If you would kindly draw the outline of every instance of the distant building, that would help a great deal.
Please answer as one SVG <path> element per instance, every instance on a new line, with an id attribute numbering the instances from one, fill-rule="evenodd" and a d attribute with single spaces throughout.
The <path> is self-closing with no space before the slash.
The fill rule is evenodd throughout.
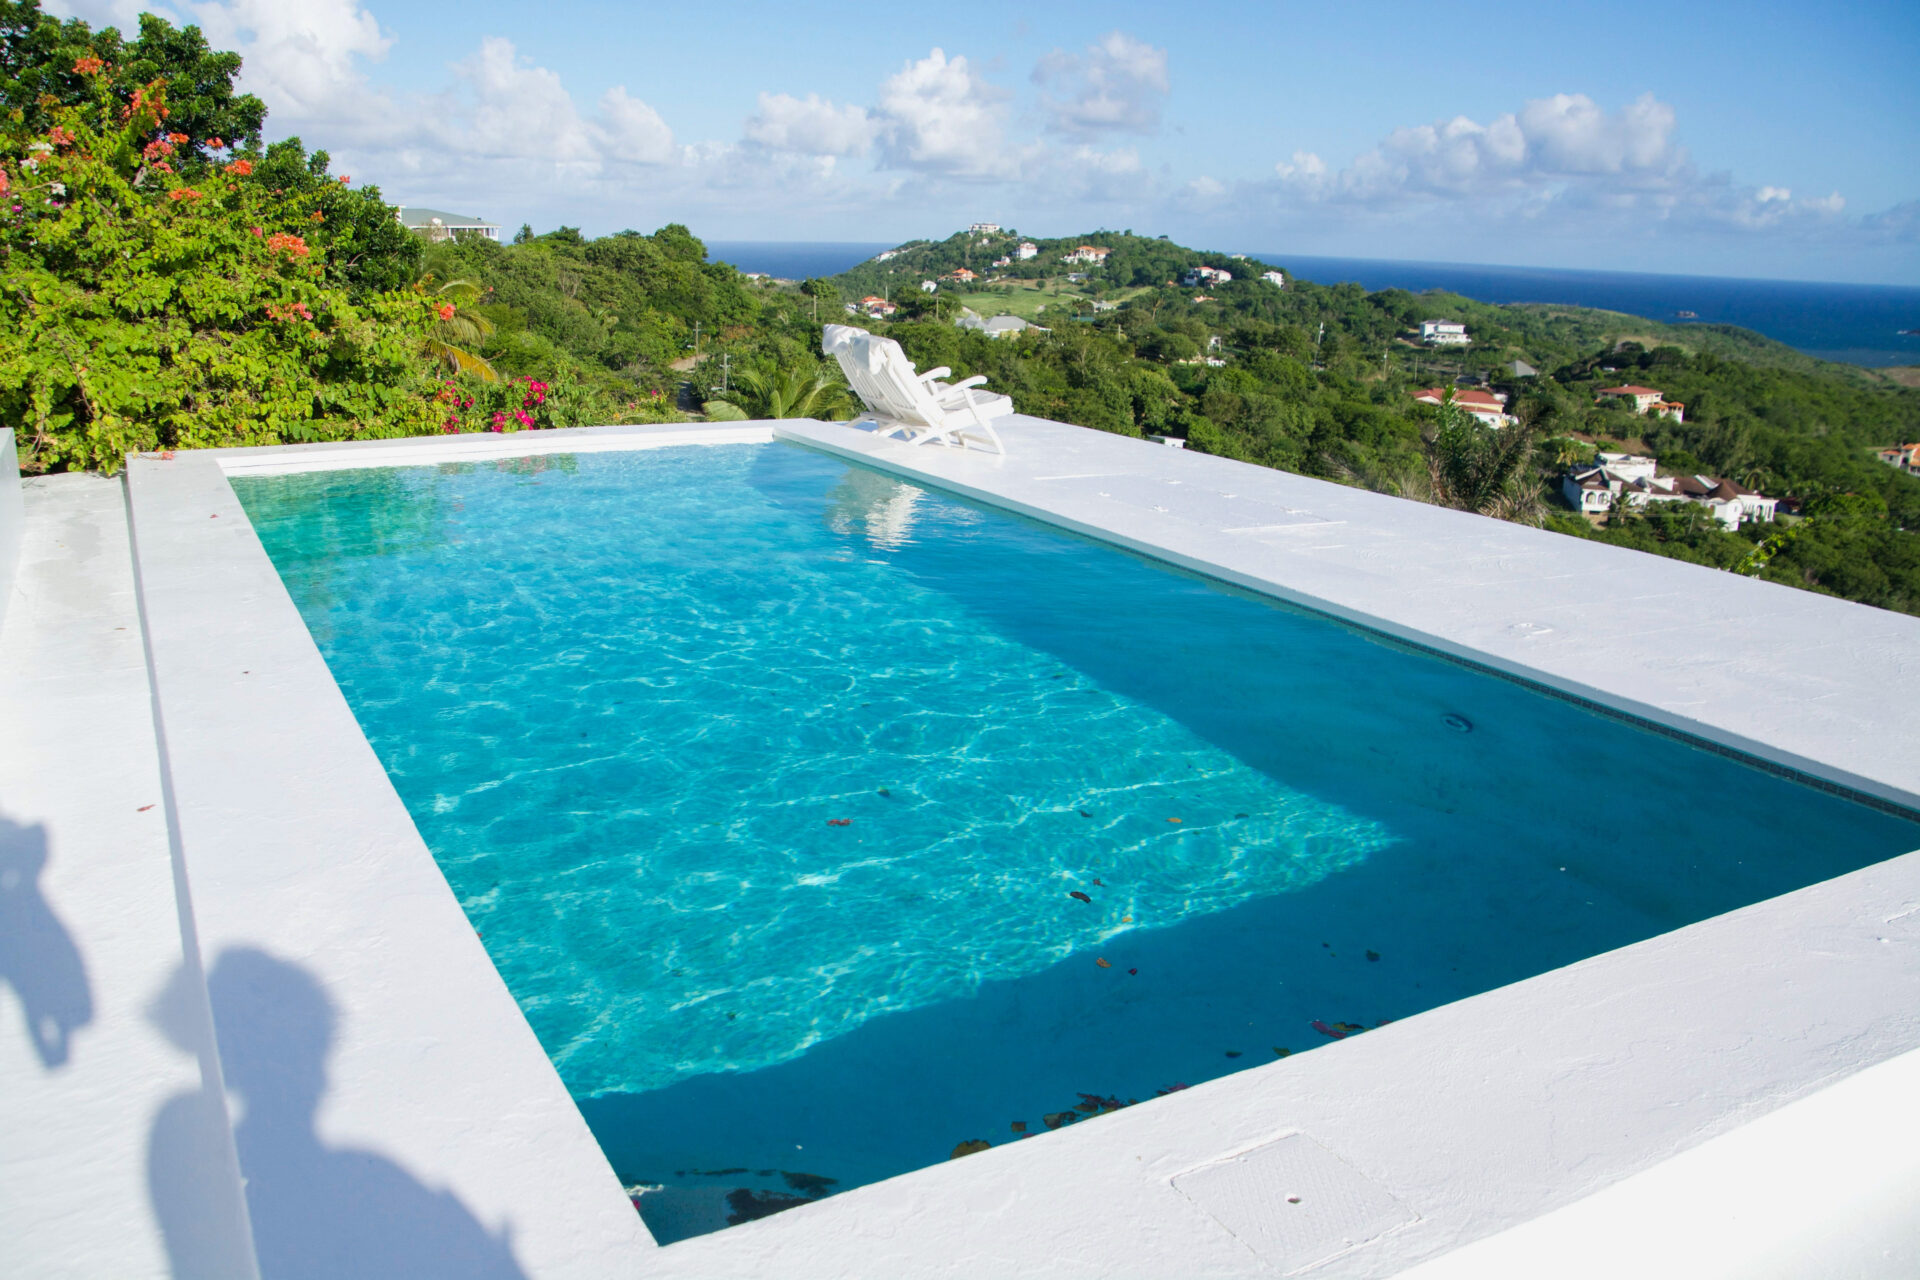
<path id="1" fill-rule="evenodd" d="M 957 283 L 970 283 L 978 280 L 978 275 L 967 268 L 963 267 L 949 273 L 946 278 Z"/>
<path id="2" fill-rule="evenodd" d="M 1003 256 L 994 260 L 991 265 L 996 268 L 1004 268 L 1012 265 L 1012 258 L 1007 256 Z"/>
<path id="3" fill-rule="evenodd" d="M 1642 510 L 1652 503 L 1694 502 L 1707 508 L 1713 518 L 1730 531 L 1737 530 L 1744 521 L 1773 522 L 1779 501 L 1731 481 L 1703 475 L 1659 476 L 1655 459 L 1644 455 L 1599 454 L 1596 465 L 1577 469 L 1562 478 L 1562 492 L 1569 504 L 1586 514 L 1605 514 L 1619 507 Z"/>
<path id="4" fill-rule="evenodd" d="M 1882 462 L 1911 474 L 1920 474 L 1920 443 L 1907 443 L 1879 450 L 1876 454 Z"/>
<path id="5" fill-rule="evenodd" d="M 858 305 L 861 311 L 873 318 L 889 318 L 898 311 L 898 307 L 880 296 L 869 295 L 861 299 Z"/>
<path id="6" fill-rule="evenodd" d="M 931 294 L 936 292 L 939 286 L 936 281 L 929 279 L 922 281 L 919 287 L 925 293 Z"/>
<path id="7" fill-rule="evenodd" d="M 1021 318 L 1009 315 L 999 315 L 984 319 L 970 311 L 965 311 L 956 323 L 960 327 L 980 332 L 991 338 L 1002 338 L 1013 337 L 1029 331 L 1043 333 L 1048 331 Z"/>
<path id="8" fill-rule="evenodd" d="M 1596 403 L 1607 398 L 1623 399 L 1630 403 L 1634 412 L 1638 414 L 1646 414 L 1656 403 L 1665 403 L 1663 394 L 1660 390 L 1629 384 L 1599 389 L 1596 393 L 1597 398 Z"/>
<path id="9" fill-rule="evenodd" d="M 1030 242 L 1023 242 L 1016 249 L 1015 256 L 1018 260 L 1023 261 L 1031 259 L 1039 253 L 1038 246 Z"/>
<path id="10" fill-rule="evenodd" d="M 499 227 L 478 218 L 421 207 L 401 207 L 396 210 L 396 216 L 401 225 L 431 241 L 453 240 L 472 235 L 495 241 L 499 240 Z"/>
<path id="11" fill-rule="evenodd" d="M 1260 278 L 1276 287 L 1284 289 L 1286 284 L 1286 278 L 1281 271 L 1275 270 L 1262 273 Z"/>
<path id="12" fill-rule="evenodd" d="M 1000 224 L 988 223 L 972 223 L 968 229 L 970 234 L 990 235 L 999 233 L 1001 229 Z"/>
<path id="13" fill-rule="evenodd" d="M 1421 341 L 1431 345 L 1468 345 L 1470 340 L 1465 323 L 1437 320 L 1422 321 L 1420 335 Z"/>
<path id="14" fill-rule="evenodd" d="M 1497 428 L 1513 424 L 1516 420 L 1506 412 L 1507 397 L 1501 393 L 1491 393 L 1472 389 L 1456 388 L 1453 392 L 1453 403 L 1478 419 L 1485 425 Z M 1431 405 L 1444 404 L 1447 388 L 1435 387 L 1420 390 L 1412 393 L 1416 403 Z"/>
<path id="15" fill-rule="evenodd" d="M 1506 366 L 1513 377 L 1533 377 L 1538 376 L 1538 370 L 1523 360 L 1515 359 Z"/>
<path id="16" fill-rule="evenodd" d="M 1095 265 L 1103 265 L 1112 251 L 1108 248 L 1089 245 L 1082 245 L 1063 256 L 1063 261 L 1071 263 L 1087 263 Z"/>
<path id="17" fill-rule="evenodd" d="M 1227 283 L 1234 279 L 1231 272 L 1207 266 L 1198 266 L 1188 270 L 1182 277 L 1182 284 L 1188 287 L 1202 287 Z"/>
<path id="18" fill-rule="evenodd" d="M 878 254 L 871 260 L 875 262 L 883 262 L 888 261 L 900 255 L 905 250 L 899 249 L 891 249 Z"/>
<path id="19" fill-rule="evenodd" d="M 1086 283 L 1090 278 L 1088 274 L 1083 272 L 1077 272 L 1075 273 L 1070 273 L 1066 276 L 1066 280 L 1070 283 Z"/>
<path id="20" fill-rule="evenodd" d="M 1094 300 L 1091 304 L 1091 310 L 1097 313 L 1114 311 L 1119 309 L 1120 303 L 1108 300 Z"/>

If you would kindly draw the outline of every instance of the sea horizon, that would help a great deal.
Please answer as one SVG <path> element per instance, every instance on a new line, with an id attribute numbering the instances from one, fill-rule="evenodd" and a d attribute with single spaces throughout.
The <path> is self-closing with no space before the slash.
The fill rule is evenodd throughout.
<path id="1" fill-rule="evenodd" d="M 1728 324 L 1755 331 L 1817 358 L 1875 368 L 1920 364 L 1920 335 L 1901 335 L 1901 329 L 1920 329 L 1920 287 L 1571 268 L 1556 268 L 1306 255 L 1247 250 L 1244 255 L 1274 264 L 1300 279 L 1325 286 L 1352 280 L 1371 292 L 1395 287 L 1418 293 L 1437 288 L 1490 304 L 1545 303 L 1611 310 L 1669 324 Z M 838 274 L 895 245 L 876 242 L 711 241 L 708 256 L 746 270 L 794 279 Z"/>

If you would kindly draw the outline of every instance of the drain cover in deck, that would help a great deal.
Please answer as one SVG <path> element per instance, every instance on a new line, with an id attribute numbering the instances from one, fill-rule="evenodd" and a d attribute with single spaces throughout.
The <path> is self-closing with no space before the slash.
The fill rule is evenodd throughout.
<path id="1" fill-rule="evenodd" d="M 1416 1220 L 1416 1215 L 1382 1187 L 1303 1134 L 1294 1134 L 1221 1162 L 1205 1165 L 1175 1176 L 1172 1185 L 1263 1258 L 1287 1273 L 1296 1272 Z"/>

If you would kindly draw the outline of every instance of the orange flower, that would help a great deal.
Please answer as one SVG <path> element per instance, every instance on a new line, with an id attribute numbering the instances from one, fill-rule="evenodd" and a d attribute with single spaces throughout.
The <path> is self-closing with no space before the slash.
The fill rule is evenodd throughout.
<path id="1" fill-rule="evenodd" d="M 224 149 L 226 144 L 221 138 L 215 137 L 209 139 L 207 145 L 213 149 Z"/>
<path id="2" fill-rule="evenodd" d="M 200 199 L 202 195 L 199 191 L 189 188 L 179 188 L 168 191 L 169 198 L 176 202 Z"/>
<path id="3" fill-rule="evenodd" d="M 444 321 L 452 319 L 455 313 L 455 307 L 451 304 L 442 304 L 437 308 L 440 319 Z"/>
<path id="4" fill-rule="evenodd" d="M 252 168 L 250 161 L 243 159 L 237 159 L 225 166 L 227 172 L 240 176 L 247 176 L 251 174 Z"/>
<path id="5" fill-rule="evenodd" d="M 177 146 L 187 144 L 190 140 L 189 136 L 182 133 L 172 132 L 167 135 L 167 141 Z"/>
<path id="6" fill-rule="evenodd" d="M 73 72 L 77 74 L 92 75 L 101 71 L 106 65 L 103 60 L 96 56 L 90 54 L 77 60 L 73 65 Z"/>
<path id="7" fill-rule="evenodd" d="M 75 140 L 73 135 L 62 126 L 56 125 L 49 130 L 48 139 L 54 146 L 64 146 L 71 145 Z"/>
<path id="8" fill-rule="evenodd" d="M 340 175 L 339 179 L 340 185 L 345 185 L 349 184 L 351 180 L 349 176 L 345 175 Z"/>
<path id="9" fill-rule="evenodd" d="M 281 233 L 277 233 L 267 238 L 267 245 L 272 252 L 277 253 L 284 251 L 292 257 L 307 257 L 311 250 L 302 237 Z"/>

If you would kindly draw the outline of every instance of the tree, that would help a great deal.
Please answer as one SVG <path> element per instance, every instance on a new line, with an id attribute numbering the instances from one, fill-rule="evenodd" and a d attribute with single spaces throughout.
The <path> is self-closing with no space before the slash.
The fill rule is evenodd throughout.
<path id="1" fill-rule="evenodd" d="M 482 344 L 495 330 L 492 320 L 472 309 L 483 293 L 482 287 L 470 280 L 452 280 L 440 284 L 429 271 L 414 286 L 433 304 L 437 318 L 425 341 L 427 354 L 446 365 L 449 372 L 470 374 L 485 382 L 499 381 L 499 375 L 488 361 L 467 349 Z"/>
<path id="2" fill-rule="evenodd" d="M 709 416 L 724 419 L 764 419 L 809 418 L 835 420 L 852 413 L 852 398 L 846 385 L 822 369 L 807 370 L 789 366 L 768 374 L 753 370 L 740 372 L 732 389 L 710 396 L 707 401 Z M 729 407 L 714 412 L 719 404 Z"/>
<path id="3" fill-rule="evenodd" d="M 16 119 L 0 125 L 0 187 L 22 211 L 0 224 L 0 421 L 18 427 L 25 470 L 116 469 L 127 452 L 161 447 L 246 445 L 411 434 L 433 429 L 438 417 L 420 350 L 433 314 L 426 299 L 407 290 L 356 296 L 330 278 L 325 252 L 306 239 L 315 205 L 265 186 L 245 157 L 203 169 L 188 182 L 170 162 L 197 142 L 162 127 L 169 118 L 164 80 L 124 92 L 104 67 L 95 67 L 86 103 L 51 108 L 44 131 Z"/>
<path id="4" fill-rule="evenodd" d="M 1530 473 L 1534 444 L 1532 427 L 1523 422 L 1492 429 L 1458 406 L 1449 387 L 1440 406 L 1427 407 L 1428 429 L 1423 432 L 1431 493 L 1438 504 L 1524 523 L 1538 523 L 1544 511 L 1538 479 Z"/>

